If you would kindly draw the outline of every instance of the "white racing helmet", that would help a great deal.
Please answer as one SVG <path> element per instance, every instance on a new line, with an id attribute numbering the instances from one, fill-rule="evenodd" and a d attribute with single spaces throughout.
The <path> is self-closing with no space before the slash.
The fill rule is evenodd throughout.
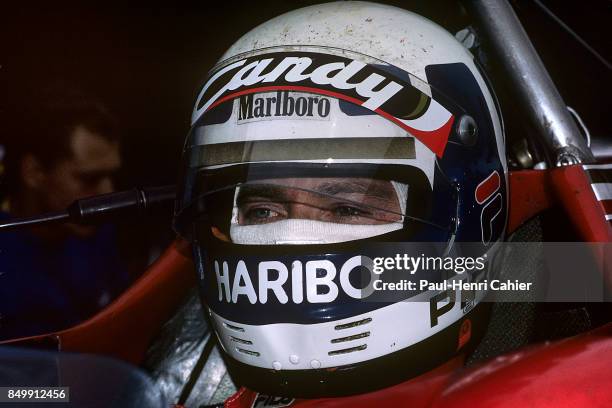
<path id="1" fill-rule="evenodd" d="M 478 341 L 489 319 L 478 295 L 468 301 L 445 291 L 422 290 L 417 293 L 378 294 L 372 287 L 375 259 L 409 253 L 417 255 L 446 255 L 459 252 L 460 242 L 471 242 L 469 254 L 484 255 L 503 237 L 506 221 L 507 172 L 501 120 L 492 95 L 471 54 L 445 30 L 419 15 L 394 7 L 364 2 L 338 2 L 303 8 L 272 19 L 239 38 L 211 71 L 197 98 L 183 156 L 183 180 L 176 207 L 175 226 L 180 235 L 192 241 L 202 297 L 223 350 L 230 372 L 237 383 L 274 395 L 313 397 L 353 394 L 387 386 L 432 369 Z M 428 278 L 443 280 L 453 278 L 447 274 L 429 271 Z M 419 273 L 400 275 L 413 280 L 423 276 Z M 477 275 L 466 273 L 462 279 L 478 279 Z"/>

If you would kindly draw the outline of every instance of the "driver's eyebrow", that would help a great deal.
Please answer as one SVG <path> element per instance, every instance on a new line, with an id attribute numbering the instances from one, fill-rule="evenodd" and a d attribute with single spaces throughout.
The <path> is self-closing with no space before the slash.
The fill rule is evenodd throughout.
<path id="1" fill-rule="evenodd" d="M 241 186 L 237 197 L 236 202 L 239 205 L 245 202 L 247 199 L 252 197 L 265 198 L 277 200 L 283 200 L 287 199 L 286 188 L 279 186 L 275 186 L 268 184 L 246 184 Z"/>
<path id="2" fill-rule="evenodd" d="M 348 181 L 334 181 L 324 182 L 311 189 L 306 189 L 314 194 L 321 193 L 325 195 L 334 196 L 345 194 L 359 194 L 370 197 L 383 200 L 393 198 L 388 195 L 392 190 L 385 188 L 382 183 L 369 180 L 358 180 Z M 293 187 L 287 186 L 254 183 L 252 184 L 245 184 L 241 186 L 236 200 L 236 204 L 240 205 L 250 198 L 263 198 L 281 202 L 289 200 L 288 191 Z"/>
<path id="3" fill-rule="evenodd" d="M 326 182 L 319 185 L 316 189 L 316 191 L 326 194 L 332 195 L 347 194 L 360 194 L 377 198 L 382 199 L 390 198 L 389 195 L 390 190 L 386 188 L 378 182 L 354 180 L 355 181 L 337 182 Z"/>

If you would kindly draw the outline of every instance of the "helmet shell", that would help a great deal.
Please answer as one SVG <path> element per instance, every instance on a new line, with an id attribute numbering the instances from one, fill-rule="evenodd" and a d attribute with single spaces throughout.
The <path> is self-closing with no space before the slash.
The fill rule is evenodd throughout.
<path id="1" fill-rule="evenodd" d="M 321 47 L 358 53 L 379 60 L 416 78 L 409 83 L 434 101 L 446 101 L 457 107 L 453 129 L 442 153 L 425 152 L 427 144 L 417 141 L 418 167 L 427 174 L 433 192 L 432 213 L 453 217 L 455 227 L 453 240 L 482 243 L 482 252 L 488 252 L 504 236 L 507 214 L 507 167 L 505 157 L 503 127 L 494 96 L 471 53 L 443 28 L 419 15 L 396 7 L 365 2 L 337 2 L 306 7 L 276 17 L 245 34 L 221 57 L 219 66 L 242 55 L 264 55 L 269 49 L 294 51 L 300 47 Z M 476 342 L 486 327 L 486 314 L 479 305 L 469 312 L 458 307 L 444 318 L 444 327 L 430 325 L 429 315 L 420 330 L 415 323 L 406 322 L 406 345 L 400 350 L 388 348 L 381 354 L 372 344 L 361 356 L 370 355 L 369 359 L 359 360 L 359 353 L 343 358 L 338 370 L 311 356 L 320 348 L 315 337 L 317 333 L 335 333 L 337 322 L 348 323 L 370 319 L 366 314 L 356 312 L 350 317 L 313 324 L 270 322 L 276 316 L 265 316 L 266 324 L 232 320 L 209 308 L 218 335 L 227 354 L 229 367 L 239 381 L 268 393 L 293 396 L 315 396 L 354 393 L 390 384 L 421 373 L 446 361 L 468 342 Z M 395 322 L 409 315 L 405 310 L 414 309 L 426 314 L 431 305 L 401 307 L 396 303 L 390 307 L 377 310 L 378 322 L 385 323 L 384 335 L 397 336 Z M 236 326 L 256 335 L 247 341 L 260 347 L 257 355 L 237 352 L 232 340 Z M 223 122 L 210 125 L 215 141 L 209 144 L 223 143 L 224 134 L 239 137 L 236 123 Z M 273 356 L 281 348 L 289 364 L 268 360 L 261 364 L 261 356 Z M 310 343 L 299 357 L 293 359 L 289 349 L 301 341 Z M 292 121 L 277 125 L 272 122 L 248 125 L 252 129 L 271 127 L 293 126 Z M 203 111 L 197 101 L 192 122 L 196 128 Z M 472 137 L 461 138 L 462 124 L 472 125 Z M 208 247 L 195 250 L 197 262 L 206 257 Z M 319 124 L 302 122 L 295 126 L 315 128 Z M 200 271 L 200 276 L 215 275 L 215 271 Z M 469 339 L 465 341 L 465 327 L 472 329 Z M 449 200 L 449 184 L 452 188 L 453 200 Z M 377 116 L 369 121 L 373 122 L 383 120 Z M 191 188 L 193 183 L 187 181 L 185 189 Z M 280 371 L 281 367 L 300 368 Z"/>

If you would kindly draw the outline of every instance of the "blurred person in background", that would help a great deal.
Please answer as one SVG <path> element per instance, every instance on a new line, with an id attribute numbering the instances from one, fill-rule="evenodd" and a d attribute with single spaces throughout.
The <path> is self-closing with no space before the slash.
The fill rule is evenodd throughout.
<path id="1" fill-rule="evenodd" d="M 115 227 L 111 225 L 91 226 L 64 224 L 54 224 L 0 232 L 0 340 L 26 336 L 64 329 L 86 319 L 108 304 L 129 285 L 127 270 L 118 253 Z M 113 192 L 113 176 L 121 166 L 119 133 L 114 119 L 103 105 L 79 92 L 53 89 L 18 113 L 3 130 L 5 150 L 4 198 L 0 219 L 29 216 L 63 210 L 78 198 Z"/>

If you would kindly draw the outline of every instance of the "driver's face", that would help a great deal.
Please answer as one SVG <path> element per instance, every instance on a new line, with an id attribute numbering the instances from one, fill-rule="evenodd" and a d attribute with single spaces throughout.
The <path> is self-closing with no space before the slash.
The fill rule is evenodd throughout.
<path id="1" fill-rule="evenodd" d="M 401 208 L 393 185 L 388 181 L 363 178 L 282 178 L 265 180 L 241 186 L 237 199 L 238 212 L 238 224 L 243 225 L 265 224 L 286 219 L 308 219 L 335 223 L 368 225 L 389 223 L 401 221 Z M 311 192 L 313 190 L 322 194 Z"/>

